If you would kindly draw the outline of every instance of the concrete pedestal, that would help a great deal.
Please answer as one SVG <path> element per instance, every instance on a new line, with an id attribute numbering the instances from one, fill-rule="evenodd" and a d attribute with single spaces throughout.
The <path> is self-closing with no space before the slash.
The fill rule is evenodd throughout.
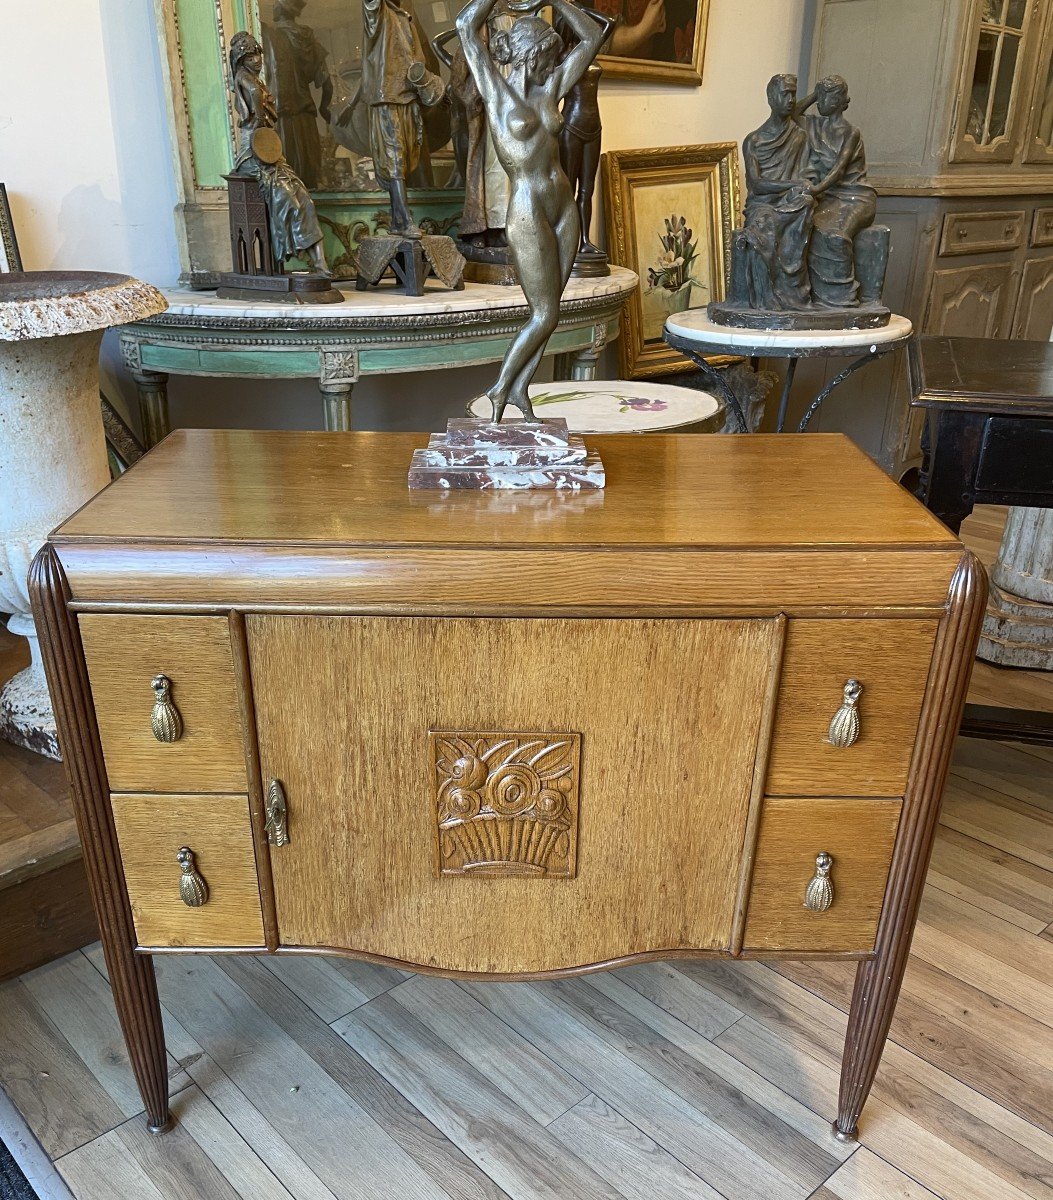
<path id="1" fill-rule="evenodd" d="M 53 717 L 29 603 L 26 579 L 30 561 L 49 531 L 110 481 L 99 400 L 98 353 L 104 329 L 163 311 L 166 301 L 153 287 L 124 276 L 90 272 L 76 274 L 41 272 L 0 274 L 0 613 L 9 613 L 8 630 L 30 641 L 31 664 L 0 688 L 0 737 L 53 758 L 60 758 Z"/>
<path id="2" fill-rule="evenodd" d="M 1010 509 L 997 559 L 992 570 L 989 601 L 978 652 L 979 657 L 992 663 L 1036 669 L 1053 670 L 1053 509 L 1015 507 Z"/>

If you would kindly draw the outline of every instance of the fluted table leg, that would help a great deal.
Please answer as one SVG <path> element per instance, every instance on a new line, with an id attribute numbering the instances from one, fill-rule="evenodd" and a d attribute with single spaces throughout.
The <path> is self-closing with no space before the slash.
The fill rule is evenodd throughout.
<path id="1" fill-rule="evenodd" d="M 847 1142 L 856 1138 L 858 1120 L 874 1080 L 898 998 L 925 881 L 947 772 L 968 686 L 987 591 L 984 571 L 972 553 L 965 553 L 952 579 L 946 609 L 936 640 L 905 798 L 904 807 L 875 947 L 876 957 L 860 964 L 856 975 L 843 1060 L 835 1136 Z"/>
<path id="2" fill-rule="evenodd" d="M 151 1131 L 161 1132 L 170 1122 L 166 1050 L 152 958 L 135 953 L 136 938 L 113 821 L 108 783 L 78 626 L 68 607 L 71 592 L 54 547 L 45 544 L 31 563 L 29 589 L 47 680 L 54 707 L 58 734 L 84 854 L 85 869 L 99 923 L 114 1000 Z"/>

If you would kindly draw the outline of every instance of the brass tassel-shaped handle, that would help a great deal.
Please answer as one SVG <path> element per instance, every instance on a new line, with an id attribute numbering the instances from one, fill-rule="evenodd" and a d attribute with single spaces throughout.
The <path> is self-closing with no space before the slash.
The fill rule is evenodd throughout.
<path id="1" fill-rule="evenodd" d="M 163 674 L 159 674 L 150 682 L 154 692 L 155 702 L 151 717 L 151 727 L 155 738 L 159 741 L 169 743 L 177 741 L 183 733 L 183 722 L 179 712 L 171 698 L 171 680 Z"/>
<path id="2" fill-rule="evenodd" d="M 828 734 L 829 741 L 834 747 L 845 748 L 852 746 L 858 739 L 860 732 L 860 719 L 858 704 L 863 691 L 863 686 L 857 679 L 849 679 L 844 686 L 842 704 L 830 722 Z"/>
<path id="3" fill-rule="evenodd" d="M 820 913 L 828 910 L 834 902 L 834 891 L 830 873 L 833 863 L 833 857 L 825 852 L 820 852 L 816 858 L 816 873 L 809 882 L 805 892 L 804 907 L 811 911 Z"/>
<path id="4" fill-rule="evenodd" d="M 181 869 L 181 874 L 179 882 L 180 895 L 184 903 L 190 907 L 200 907 L 207 903 L 209 892 L 205 880 L 196 868 L 194 854 L 188 846 L 182 846 L 177 853 L 177 860 Z"/>
<path id="5" fill-rule="evenodd" d="M 281 783 L 276 779 L 272 779 L 268 787 L 266 811 L 266 823 L 265 827 L 269 843 L 277 847 L 288 845 L 290 840 L 288 835 L 286 798 Z"/>

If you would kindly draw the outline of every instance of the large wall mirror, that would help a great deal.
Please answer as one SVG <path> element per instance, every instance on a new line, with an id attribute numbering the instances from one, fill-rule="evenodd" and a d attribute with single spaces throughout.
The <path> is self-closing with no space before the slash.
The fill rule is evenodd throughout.
<path id="1" fill-rule="evenodd" d="M 369 152 L 368 111 L 360 101 L 362 20 L 360 0 L 154 0 L 168 68 L 170 119 L 179 160 L 181 196 L 177 211 L 184 283 L 204 287 L 214 284 L 216 273 L 230 268 L 225 174 L 232 170 L 235 130 L 229 85 L 228 45 L 235 31 L 247 28 L 259 38 L 265 49 L 265 75 L 278 103 L 280 133 L 288 160 L 313 193 L 325 234 L 327 256 L 337 278 L 352 278 L 354 249 L 362 236 L 383 227 L 388 218 L 388 195 L 377 184 Z M 463 191 L 451 140 L 451 109 L 445 102 L 425 112 L 425 150 L 409 193 L 415 216 L 427 232 L 450 232 L 463 208 Z M 429 56 L 433 36 L 452 27 L 459 0 L 403 0 L 413 13 Z M 445 79 L 448 73 L 436 57 L 427 64 Z"/>
<path id="2" fill-rule="evenodd" d="M 278 104 L 280 133 L 289 162 L 312 191 L 335 192 L 378 190 L 370 156 L 367 106 L 361 101 L 362 17 L 359 0 L 255 0 L 262 30 L 266 78 Z M 411 185 L 417 188 L 458 187 L 451 138 L 451 108 L 446 102 L 424 110 L 424 150 Z M 447 74 L 431 48 L 433 37 L 452 28 L 455 15 L 453 0 L 404 0 L 416 21 L 428 68 L 445 79 Z"/>

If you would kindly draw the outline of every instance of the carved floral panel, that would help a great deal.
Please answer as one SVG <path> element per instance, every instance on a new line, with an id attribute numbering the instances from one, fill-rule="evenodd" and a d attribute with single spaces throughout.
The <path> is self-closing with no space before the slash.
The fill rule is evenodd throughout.
<path id="1" fill-rule="evenodd" d="M 436 867 L 439 875 L 479 874 L 509 876 L 573 877 L 576 872 L 581 736 L 575 733 L 522 733 L 462 731 L 430 731 L 429 736 L 433 777 L 436 826 Z"/>

